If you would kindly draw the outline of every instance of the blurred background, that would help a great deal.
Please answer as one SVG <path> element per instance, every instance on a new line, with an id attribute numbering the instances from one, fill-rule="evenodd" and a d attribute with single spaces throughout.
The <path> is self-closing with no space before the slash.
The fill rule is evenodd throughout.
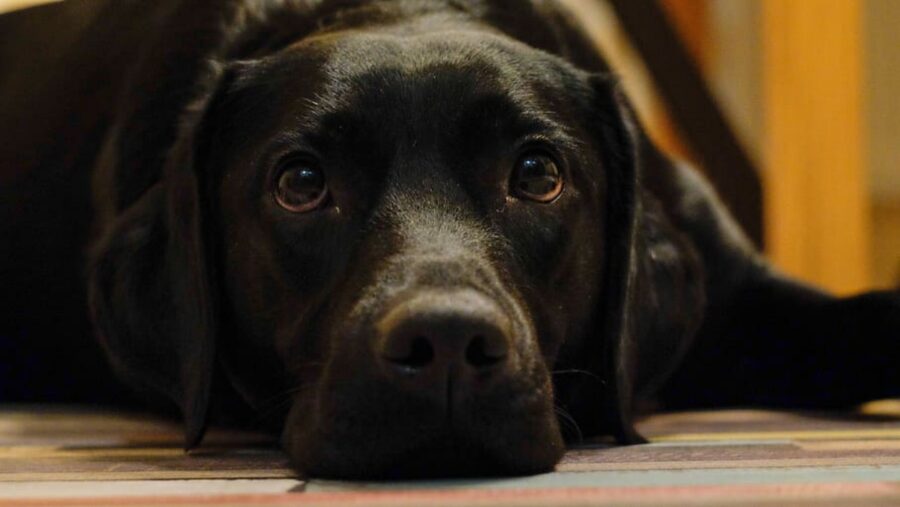
<path id="1" fill-rule="evenodd" d="M 782 271 L 845 295 L 870 287 L 900 286 L 900 29 L 900 0 L 632 0 L 631 18 L 648 18 L 654 5 L 662 12 L 704 80 L 758 176 L 761 187 L 761 238 L 767 254 Z M 639 26 L 643 21 L 628 20 L 628 0 L 591 1 L 565 0 L 586 18 L 627 88 L 653 138 L 669 152 L 701 164 L 703 159 L 686 141 L 687 136 L 673 120 L 673 109 L 650 77 L 673 56 L 665 53 L 648 59 L 647 48 L 640 52 L 640 33 L 654 27 Z M 740 185 L 724 198 L 732 200 L 742 192 Z M 644 33 L 644 39 L 658 37 L 658 33 Z M 657 69 L 647 66 L 654 57 Z"/>
<path id="2" fill-rule="evenodd" d="M 900 0 L 562 0 L 584 19 L 621 79 L 651 135 L 666 151 L 697 164 L 718 184 L 724 198 L 782 271 L 844 295 L 867 288 L 900 286 L 900 29 Z M 46 1 L 36 0 L 0 0 L 0 12 Z M 720 112 L 726 123 L 716 121 Z"/>

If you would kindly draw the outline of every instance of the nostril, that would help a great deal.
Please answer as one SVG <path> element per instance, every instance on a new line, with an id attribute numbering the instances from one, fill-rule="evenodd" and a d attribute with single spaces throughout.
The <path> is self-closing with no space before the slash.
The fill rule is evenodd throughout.
<path id="1" fill-rule="evenodd" d="M 479 380 L 486 380 L 489 374 L 501 378 L 516 365 L 510 319 L 493 300 L 473 290 L 466 289 L 447 293 L 424 291 L 396 303 L 376 321 L 370 349 L 385 374 L 420 384 L 421 389 L 431 389 L 446 384 L 452 376 L 459 380 L 477 373 Z"/>
<path id="2" fill-rule="evenodd" d="M 495 340 L 491 341 L 483 335 L 476 335 L 471 341 L 467 347 L 465 353 L 466 361 L 472 366 L 476 368 L 486 368 L 497 364 L 506 359 L 507 353 L 506 347 L 502 346 L 503 342 Z"/>
<path id="3" fill-rule="evenodd" d="M 417 336 L 411 340 L 407 353 L 399 356 L 391 357 L 387 357 L 388 360 L 394 363 L 408 368 L 419 369 L 424 367 L 431 363 L 434 359 L 435 352 L 432 343 L 425 336 Z"/>

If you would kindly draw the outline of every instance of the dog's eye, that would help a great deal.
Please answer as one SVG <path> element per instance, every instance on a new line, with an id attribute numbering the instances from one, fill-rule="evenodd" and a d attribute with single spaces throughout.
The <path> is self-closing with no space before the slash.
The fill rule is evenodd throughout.
<path id="1" fill-rule="evenodd" d="M 560 195 L 563 189 L 563 178 L 558 165 L 554 159 L 544 152 L 530 152 L 519 158 L 514 169 L 511 184 L 511 192 L 518 197 L 544 203 L 552 202 Z"/>
<path id="2" fill-rule="evenodd" d="M 275 192 L 276 200 L 280 206 L 289 211 L 297 213 L 309 212 L 319 208 L 327 201 L 328 191 L 324 175 L 314 162 L 303 159 L 296 159 L 283 164 L 279 171 Z"/>

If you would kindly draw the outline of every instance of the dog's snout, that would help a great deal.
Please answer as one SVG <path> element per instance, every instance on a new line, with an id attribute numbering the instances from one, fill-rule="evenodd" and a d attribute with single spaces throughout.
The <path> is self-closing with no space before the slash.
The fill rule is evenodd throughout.
<path id="1" fill-rule="evenodd" d="M 422 294 L 398 304 L 387 313 L 379 324 L 379 338 L 376 353 L 389 371 L 408 377 L 417 377 L 425 387 L 431 379 L 440 382 L 452 377 L 462 380 L 474 376 L 481 378 L 491 376 L 500 371 L 510 360 L 512 353 L 510 321 L 493 301 L 477 292 L 468 290 L 444 294 Z"/>

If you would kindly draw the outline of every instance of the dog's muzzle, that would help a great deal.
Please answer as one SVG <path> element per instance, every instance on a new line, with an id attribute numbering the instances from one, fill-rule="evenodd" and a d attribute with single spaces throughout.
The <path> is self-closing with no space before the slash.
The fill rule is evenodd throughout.
<path id="1" fill-rule="evenodd" d="M 473 289 L 461 289 L 450 292 L 421 291 L 395 304 L 378 322 L 374 354 L 383 371 L 399 389 L 410 391 L 434 401 L 451 420 L 453 412 L 473 391 L 485 388 L 496 382 L 502 382 L 514 370 L 517 359 L 510 319 L 490 298 Z"/>

